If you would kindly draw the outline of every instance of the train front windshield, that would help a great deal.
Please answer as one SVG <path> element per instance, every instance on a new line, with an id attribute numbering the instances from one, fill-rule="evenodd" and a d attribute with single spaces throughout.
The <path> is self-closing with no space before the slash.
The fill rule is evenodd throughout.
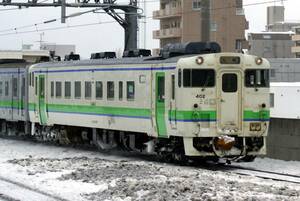
<path id="1" fill-rule="evenodd" d="M 267 88 L 270 86 L 269 81 L 269 70 L 267 69 L 252 69 L 250 70 L 246 70 L 245 73 L 245 85 L 246 87 L 261 88 Z"/>
<path id="2" fill-rule="evenodd" d="M 183 72 L 183 86 L 186 87 L 214 87 L 215 85 L 215 71 L 212 69 L 184 69 Z"/>

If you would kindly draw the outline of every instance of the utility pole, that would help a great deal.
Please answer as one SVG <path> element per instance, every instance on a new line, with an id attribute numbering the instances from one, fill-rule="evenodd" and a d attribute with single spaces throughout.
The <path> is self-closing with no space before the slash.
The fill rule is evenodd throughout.
<path id="1" fill-rule="evenodd" d="M 29 0 L 26 2 L 12 2 L 12 0 L 0 0 L 0 6 L 15 6 L 21 9 L 31 7 L 61 7 L 61 23 L 65 23 L 66 19 L 71 16 L 66 16 L 66 8 L 70 7 L 77 8 L 97 8 L 102 9 L 108 14 L 112 17 L 123 27 L 125 32 L 124 35 L 124 40 L 125 45 L 124 49 L 127 50 L 137 49 L 137 34 L 138 26 L 137 19 L 139 14 L 138 13 L 137 0 L 129 0 L 129 5 L 124 5 L 116 4 L 116 0 L 94 0 L 94 3 L 89 3 L 90 0 L 78 0 L 74 3 L 70 3 L 65 0 L 55 0 L 51 3 L 40 3 L 36 0 Z M 118 12 L 117 14 L 116 10 L 120 10 L 124 11 L 124 18 Z"/>
<path id="2" fill-rule="evenodd" d="M 202 21 L 201 22 L 201 34 L 202 40 L 200 41 L 206 42 L 210 41 L 210 0 L 202 0 L 201 3 L 202 3 L 201 16 Z"/>

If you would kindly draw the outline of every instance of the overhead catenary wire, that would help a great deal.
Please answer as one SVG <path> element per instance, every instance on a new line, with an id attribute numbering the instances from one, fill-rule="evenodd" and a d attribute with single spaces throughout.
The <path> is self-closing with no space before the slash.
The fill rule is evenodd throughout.
<path id="1" fill-rule="evenodd" d="M 27 28 L 34 27 L 38 26 L 39 25 L 47 24 L 55 22 L 60 20 L 63 18 L 55 18 L 53 19 L 45 20 L 45 21 L 37 23 L 26 25 L 18 27 L 6 29 L 0 30 L 0 33 L 12 31 L 14 31 Z M 65 17 L 65 18 L 69 18 L 78 17 L 78 16 L 93 12 L 99 14 L 106 14 L 106 12 L 104 11 L 99 11 L 97 10 L 102 10 L 102 8 L 97 8 L 87 11 L 79 12 L 71 14 Z M 136 13 L 120 12 L 115 12 L 118 14 L 132 14 L 136 15 Z M 1 35 L 3 35 L 2 33 Z"/>
<path id="2" fill-rule="evenodd" d="M 51 31 L 55 30 L 72 28 L 79 27 L 90 26 L 99 24 L 116 23 L 118 22 L 114 21 L 109 21 L 102 23 L 103 22 L 93 23 L 89 23 L 77 25 L 70 26 L 66 26 L 50 28 L 37 29 L 37 26 L 40 25 L 52 23 L 61 19 L 63 18 L 55 18 L 57 19 L 53 19 L 47 20 L 42 22 L 29 25 L 22 26 L 8 29 L 0 30 L 0 33 L 4 34 L 0 34 L 0 36 L 4 36 L 16 34 L 20 34 L 31 33 L 39 31 Z M 248 6 L 252 6 L 259 5 L 268 4 L 276 2 L 289 1 L 287 0 L 268 0 L 270 1 L 256 2 L 257 3 L 244 4 L 243 7 Z M 77 17 L 77 16 L 92 12 L 97 13 L 102 13 L 96 11 L 100 10 L 104 8 L 97 8 L 91 10 L 72 14 L 66 17 L 67 18 L 73 17 Z M 224 6 L 226 7 L 212 8 L 209 10 L 214 10 L 227 9 L 236 8 L 236 6 Z M 34 30 L 26 31 L 18 31 L 25 28 L 29 28 L 31 27 L 35 27 L 35 29 Z M 152 18 L 152 16 L 143 16 L 145 20 L 146 19 Z M 121 12 L 118 14 L 129 14 L 131 13 Z M 154 2 L 154 0 L 149 0 L 144 2 L 150 2 Z M 186 13 L 191 13 L 195 11 L 186 11 L 188 12 L 183 12 Z M 3 33 L 4 32 L 9 32 L 10 30 L 10 33 Z M 43 2 L 47 1 L 49 0 L 45 0 Z M 137 13 L 133 13 L 131 14 L 135 14 Z M 156 1 L 159 2 L 159 0 Z M 139 12 L 138 15 L 140 15 Z M 105 13 L 107 12 L 102 12 Z"/>
<path id="3" fill-rule="evenodd" d="M 40 29 L 37 31 L 49 31 L 65 29 L 74 28 L 82 27 L 91 26 L 102 24 L 104 24 L 117 23 L 114 21 L 106 21 L 104 22 L 90 23 L 74 25 L 64 26 L 49 28 Z M 18 34 L 22 34 L 29 33 L 38 32 L 35 30 L 32 30 L 28 31 L 18 32 Z M 17 34 L 15 33 L 9 33 L 7 34 L 0 34 L 0 36 L 4 36 Z"/>

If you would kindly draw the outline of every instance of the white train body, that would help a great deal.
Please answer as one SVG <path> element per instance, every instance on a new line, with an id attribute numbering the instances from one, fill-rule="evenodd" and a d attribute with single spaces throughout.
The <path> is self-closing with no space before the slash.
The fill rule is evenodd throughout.
<path id="1" fill-rule="evenodd" d="M 174 138 L 182 140 L 185 156 L 207 156 L 230 157 L 245 155 L 264 155 L 266 151 L 266 139 L 269 123 L 269 84 L 268 75 L 270 66 L 267 60 L 258 58 L 254 56 L 235 53 L 217 53 L 173 58 L 162 60 L 154 60 L 141 58 L 129 59 L 117 59 L 48 63 L 32 65 L 28 70 L 29 88 L 29 113 L 30 121 L 37 125 L 52 127 L 57 125 L 98 129 L 114 132 L 147 136 L 149 140 L 169 139 Z"/>

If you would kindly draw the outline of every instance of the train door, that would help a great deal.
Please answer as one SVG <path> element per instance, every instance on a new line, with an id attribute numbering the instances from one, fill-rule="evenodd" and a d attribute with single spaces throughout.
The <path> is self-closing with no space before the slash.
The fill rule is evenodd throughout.
<path id="1" fill-rule="evenodd" d="M 25 103 L 25 78 L 24 74 L 22 74 L 21 79 L 22 80 L 20 90 L 21 88 L 20 101 L 20 106 L 21 116 L 24 117 Z"/>
<path id="2" fill-rule="evenodd" d="M 241 92 L 242 88 L 242 84 L 241 77 L 242 73 L 239 71 L 222 71 L 219 77 L 221 78 L 218 85 L 219 97 L 218 115 L 219 117 L 218 126 L 219 130 L 230 130 L 235 133 L 241 131 L 242 127 L 242 119 L 241 100 L 242 96 Z"/>
<path id="3" fill-rule="evenodd" d="M 169 116 L 170 120 L 171 128 L 174 129 L 176 129 L 177 124 L 176 119 L 176 105 L 175 90 L 176 90 L 175 87 L 175 74 L 171 74 L 171 85 L 170 90 L 171 94 L 170 99 L 170 118 Z"/>
<path id="4" fill-rule="evenodd" d="M 20 113 L 19 109 L 20 105 L 19 98 L 19 93 L 18 86 L 20 73 L 20 69 L 18 69 L 18 73 L 12 75 L 12 85 L 11 89 L 12 99 L 12 119 L 14 120 L 18 120 L 18 117 Z"/>
<path id="5" fill-rule="evenodd" d="M 165 73 L 163 72 L 157 72 L 155 75 L 155 86 L 156 84 L 155 91 L 155 98 L 156 96 L 155 105 L 155 117 L 156 121 L 157 131 L 159 137 L 167 137 L 166 123 L 165 114 L 166 116 L 165 101 Z"/>
<path id="6" fill-rule="evenodd" d="M 38 83 L 36 87 L 37 87 L 38 91 L 38 106 L 39 114 L 40 124 L 44 125 L 47 124 L 47 112 L 45 94 L 45 75 L 39 75 L 38 78 Z"/>

